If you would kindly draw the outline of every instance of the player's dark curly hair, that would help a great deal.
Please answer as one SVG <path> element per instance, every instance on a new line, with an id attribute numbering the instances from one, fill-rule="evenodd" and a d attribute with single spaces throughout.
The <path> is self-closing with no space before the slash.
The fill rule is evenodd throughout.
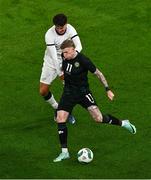
<path id="1" fill-rule="evenodd" d="M 58 14 L 53 17 L 53 21 L 54 25 L 59 26 L 65 26 L 63 25 L 67 24 L 67 16 L 66 16 L 63 14 Z"/>

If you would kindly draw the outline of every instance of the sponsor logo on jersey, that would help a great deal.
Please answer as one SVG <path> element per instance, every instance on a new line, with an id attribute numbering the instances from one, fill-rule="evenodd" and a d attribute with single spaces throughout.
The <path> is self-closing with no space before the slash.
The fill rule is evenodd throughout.
<path id="1" fill-rule="evenodd" d="M 75 62 L 74 65 L 75 67 L 79 67 L 80 66 L 79 62 Z"/>

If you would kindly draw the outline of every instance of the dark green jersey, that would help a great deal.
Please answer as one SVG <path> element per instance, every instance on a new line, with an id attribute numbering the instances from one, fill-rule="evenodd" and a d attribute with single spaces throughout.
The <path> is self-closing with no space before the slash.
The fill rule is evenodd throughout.
<path id="1" fill-rule="evenodd" d="M 75 58 L 71 60 L 67 60 L 63 58 L 63 62 L 62 67 L 64 74 L 65 86 L 70 87 L 81 88 L 81 87 L 85 88 L 89 87 L 88 80 L 88 71 L 91 71 L 89 72 L 94 73 L 96 71 L 96 67 L 95 66 L 91 61 L 91 60 L 84 55 L 80 53 L 79 52 Z"/>

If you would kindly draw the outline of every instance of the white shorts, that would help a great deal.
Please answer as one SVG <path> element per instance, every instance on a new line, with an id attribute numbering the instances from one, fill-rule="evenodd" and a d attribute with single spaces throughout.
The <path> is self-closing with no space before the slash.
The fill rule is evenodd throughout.
<path id="1" fill-rule="evenodd" d="M 58 74 L 56 69 L 52 67 L 49 67 L 45 65 L 43 65 L 42 70 L 41 77 L 40 78 L 40 82 L 46 84 L 50 85 L 57 76 L 57 75 L 61 76 L 62 74 L 61 69 L 59 72 L 61 73 Z"/>

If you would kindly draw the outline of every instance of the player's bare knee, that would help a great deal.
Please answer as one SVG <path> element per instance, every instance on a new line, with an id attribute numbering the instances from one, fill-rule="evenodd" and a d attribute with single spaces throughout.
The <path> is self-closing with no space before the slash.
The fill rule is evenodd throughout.
<path id="1" fill-rule="evenodd" d="M 97 114 L 95 118 L 95 120 L 97 123 L 101 123 L 102 121 L 102 115 L 98 114 Z"/>
<path id="2" fill-rule="evenodd" d="M 47 88 L 44 88 L 40 87 L 40 91 L 39 92 L 41 96 L 47 96 L 47 95 L 49 91 Z"/>
<path id="3" fill-rule="evenodd" d="M 94 118 L 96 122 L 101 123 L 103 119 L 101 118 L 103 118 L 101 112 L 98 110 L 100 109 L 96 110 L 94 114 Z"/>
<path id="4" fill-rule="evenodd" d="M 65 122 L 65 118 L 63 116 L 59 115 L 58 114 L 56 119 L 57 123 L 60 123 Z"/>
<path id="5" fill-rule="evenodd" d="M 49 85 L 42 83 L 40 83 L 40 87 L 39 92 L 41 96 L 47 96 L 49 92 Z"/>
<path id="6" fill-rule="evenodd" d="M 98 107 L 96 106 L 90 106 L 88 109 L 91 115 L 95 121 L 100 123 L 101 121 L 102 123 L 102 115 Z"/>
<path id="7" fill-rule="evenodd" d="M 57 113 L 57 118 L 56 119 L 57 123 L 59 123 L 66 122 L 67 116 L 66 114 L 62 113 L 61 114 L 59 110 Z"/>
<path id="8" fill-rule="evenodd" d="M 41 88 L 39 92 L 41 96 L 45 96 L 45 94 L 43 90 Z"/>

